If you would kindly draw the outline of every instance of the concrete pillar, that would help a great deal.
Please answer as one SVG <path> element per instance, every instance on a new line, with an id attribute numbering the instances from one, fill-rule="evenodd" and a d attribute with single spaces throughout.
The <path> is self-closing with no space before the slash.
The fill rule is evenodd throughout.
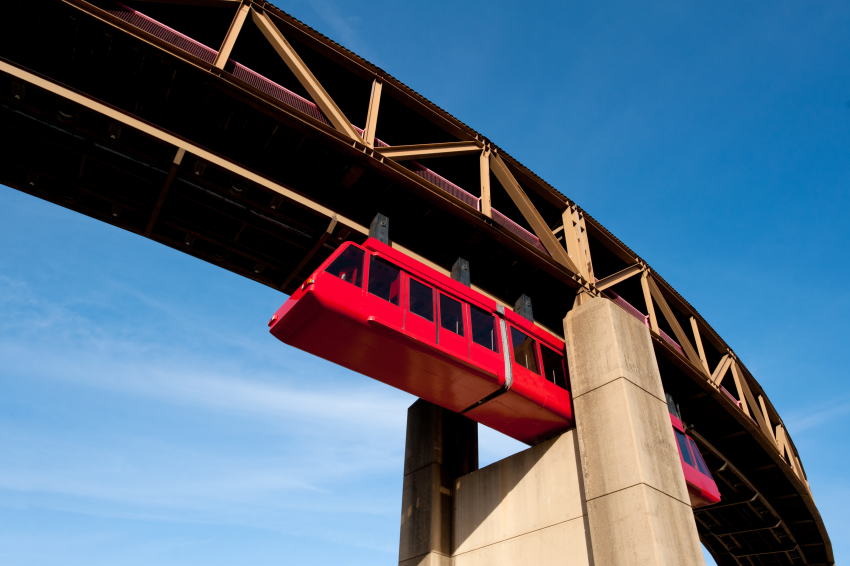
<path id="1" fill-rule="evenodd" d="M 596 565 L 639 566 L 671 566 L 704 565 L 698 536 L 670 421 L 657 363 L 648 328 L 607 299 L 594 297 L 573 309 L 565 319 L 564 324 L 582 470 L 586 495 L 587 516 L 593 559 Z"/>
<path id="2" fill-rule="evenodd" d="M 399 553 L 399 566 L 451 566 L 452 542 L 452 488 L 457 478 L 476 469 L 478 464 L 477 422 L 419 399 L 408 410 Z"/>

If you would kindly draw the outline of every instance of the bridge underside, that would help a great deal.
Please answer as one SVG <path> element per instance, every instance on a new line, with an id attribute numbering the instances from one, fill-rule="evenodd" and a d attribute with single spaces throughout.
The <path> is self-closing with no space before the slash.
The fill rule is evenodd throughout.
<path id="1" fill-rule="evenodd" d="M 50 17 L 29 14 L 6 21 L 37 19 L 52 49 L 22 26 L 20 37 L 4 36 L 2 53 L 15 62 L 74 90 L 125 110 L 151 124 L 153 129 L 175 135 L 309 198 L 313 202 L 367 227 L 377 211 L 391 218 L 391 238 L 414 250 L 426 250 L 429 259 L 449 268 L 459 255 L 470 260 L 477 284 L 496 296 L 517 298 L 522 292 L 538 298 L 539 313 L 552 313 L 549 323 L 556 329 L 575 295 L 555 268 L 541 269 L 534 255 L 456 203 L 417 186 L 400 173 L 395 179 L 375 171 L 374 160 L 334 137 L 316 135 L 315 126 L 296 113 L 282 111 L 239 86 L 162 52 L 155 46 L 115 32 L 105 23 L 82 16 L 72 7 L 57 3 Z M 4 126 L 17 135 L 5 138 L 3 183 L 150 238 L 288 293 L 342 240 L 362 240 L 366 236 L 340 222 L 326 235 L 331 221 L 325 213 L 286 198 L 226 167 L 189 153 L 176 165 L 177 146 L 7 75 L 3 77 Z M 503 249 L 486 244 L 495 239 L 514 251 L 514 260 L 505 264 Z M 509 275 L 513 271 L 527 275 L 521 279 Z"/>
<path id="2" fill-rule="evenodd" d="M 282 104 L 188 54 L 178 56 L 144 33 L 129 33 L 89 2 L 55 0 L 40 2 L 18 1 L 5 5 L 0 48 L 0 122 L 4 134 L 0 156 L 0 183 L 154 240 L 284 292 L 291 292 L 342 240 L 362 241 L 376 211 L 391 217 L 391 239 L 445 269 L 459 256 L 470 260 L 474 284 L 509 305 L 522 293 L 533 297 L 535 317 L 548 328 L 558 329 L 582 282 L 547 255 L 472 208 L 447 195 L 401 166 L 380 161 L 316 120 Z M 695 512 L 701 539 L 719 564 L 832 564 L 832 551 L 823 523 L 805 486 L 788 468 L 794 460 L 778 455 L 757 414 L 740 412 L 723 393 L 656 332 L 654 339 L 665 389 L 675 395 L 721 489 L 722 503 Z M 281 22 L 290 21 L 289 38 L 355 124 L 365 124 L 370 84 L 366 68 L 342 74 L 340 48 L 275 11 Z M 409 94 L 384 101 L 378 137 L 392 144 L 455 142 L 466 126 L 448 123 L 422 101 Z M 137 7 L 217 49 L 239 4 L 225 1 L 182 5 L 137 2 Z M 246 25 L 233 56 L 282 83 L 292 82 L 277 56 L 257 30 Z M 616 273 L 640 258 L 593 222 L 588 228 L 596 275 Z M 441 172 L 471 184 L 478 183 L 477 156 L 472 179 L 467 155 L 447 159 Z M 528 194 L 551 225 L 564 202 L 541 191 Z M 634 304 L 644 297 L 636 277 L 617 290 Z M 724 365 L 724 343 L 717 337 L 718 346 L 704 355 L 706 366 Z M 494 205 L 516 219 L 522 217 L 508 197 L 494 196 Z"/>

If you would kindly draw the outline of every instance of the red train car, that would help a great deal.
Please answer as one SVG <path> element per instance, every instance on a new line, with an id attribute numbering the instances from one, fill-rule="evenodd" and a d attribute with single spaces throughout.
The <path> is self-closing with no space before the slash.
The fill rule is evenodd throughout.
<path id="1" fill-rule="evenodd" d="M 487 297 L 374 239 L 369 239 L 361 246 L 348 242 L 335 251 L 276 313 L 270 322 L 271 332 L 284 342 L 384 382 L 473 419 L 513 437 L 530 443 L 573 426 L 573 419 L 565 367 L 563 341 Z"/>
<path id="2" fill-rule="evenodd" d="M 386 383 L 468 417 L 528 444 L 571 428 L 574 424 L 563 340 L 476 291 L 370 237 L 362 246 L 351 242 L 344 243 L 295 291 L 269 322 L 271 333 L 286 343 Z M 685 436 L 687 451 L 680 453 L 692 500 L 705 504 L 718 501 L 717 489 L 691 438 Z M 675 431 L 682 436 L 681 421 L 671 414 Z"/>

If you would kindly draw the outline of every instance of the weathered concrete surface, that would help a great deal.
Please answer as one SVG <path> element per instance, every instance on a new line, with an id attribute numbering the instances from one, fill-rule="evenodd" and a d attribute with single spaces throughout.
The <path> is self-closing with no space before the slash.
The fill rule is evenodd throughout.
<path id="1" fill-rule="evenodd" d="M 585 478 L 585 487 L 588 500 L 639 484 L 645 484 L 689 505 L 689 499 L 666 405 L 626 379 L 618 379 L 600 388 L 594 389 L 574 400 L 574 408 L 578 419 L 591 418 L 593 423 L 585 423 L 579 435 L 583 446 L 582 457 L 588 473 Z M 617 460 L 623 464 L 614 465 Z"/>
<path id="2" fill-rule="evenodd" d="M 594 298 L 570 311 L 564 323 L 581 465 L 587 500 L 586 506 L 593 560 L 597 565 L 638 566 L 669 566 L 704 565 L 695 524 L 688 499 L 657 364 L 648 329 L 607 299 Z"/>
<path id="3" fill-rule="evenodd" d="M 452 488 L 456 478 L 476 469 L 478 460 L 477 424 L 473 421 L 419 399 L 409 408 L 408 413 L 399 552 L 399 564 L 405 566 L 450 566 L 452 549 Z"/>
<path id="4" fill-rule="evenodd" d="M 588 516 L 593 540 L 602 542 L 593 546 L 593 554 L 596 564 L 662 566 L 704 565 L 691 507 L 642 484 L 631 487 L 587 502 Z"/>
<path id="5" fill-rule="evenodd" d="M 454 566 L 514 566 L 520 564 L 543 566 L 588 565 L 587 542 L 576 437 L 573 430 L 460 478 L 455 485 L 454 518 Z"/>

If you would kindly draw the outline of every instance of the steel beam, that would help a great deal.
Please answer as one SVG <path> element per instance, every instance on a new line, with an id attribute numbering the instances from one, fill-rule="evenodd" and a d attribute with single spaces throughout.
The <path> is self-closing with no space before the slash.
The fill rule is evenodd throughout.
<path id="1" fill-rule="evenodd" d="M 249 170 L 229 160 L 121 111 L 22 69 L 0 60 L 0 72 L 6 73 L 67 100 L 92 110 L 168 144 L 196 156 L 277 193 L 283 197 L 330 218 L 336 216 L 339 222 L 363 234 L 368 234 L 368 228 L 282 185 Z"/>
<path id="2" fill-rule="evenodd" d="M 689 317 L 695 343 L 697 348 L 697 352 L 702 363 L 703 368 L 707 376 L 710 376 L 712 372 L 709 368 L 705 351 L 700 332 L 696 318 L 693 316 Z"/>
<path id="3" fill-rule="evenodd" d="M 284 36 L 267 15 L 252 8 L 252 19 L 281 58 L 333 126 L 337 130 L 354 140 L 362 140 L 342 111 L 320 83 Z"/>
<path id="4" fill-rule="evenodd" d="M 710 375 L 710 380 L 714 385 L 719 387 L 729 368 L 732 362 L 732 357 L 726 352 L 721 358 L 714 370 Z"/>
<path id="5" fill-rule="evenodd" d="M 246 3 L 242 3 L 239 7 L 235 16 L 227 32 L 214 62 L 214 66 L 222 70 L 230 57 L 230 56 L 247 17 L 250 11 L 250 5 Z"/>
<path id="6" fill-rule="evenodd" d="M 598 291 L 602 291 L 630 278 L 633 276 L 642 272 L 644 268 L 643 264 L 637 263 L 596 281 L 595 286 Z"/>
<path id="7" fill-rule="evenodd" d="M 651 290 L 649 285 L 650 277 L 648 270 L 644 270 L 641 276 L 641 285 L 647 314 L 649 318 L 650 328 L 655 334 L 660 334 L 660 328 L 658 324 L 657 316 L 654 307 Z"/>
<path id="8" fill-rule="evenodd" d="M 580 274 L 588 281 L 595 280 L 585 221 L 583 212 L 574 204 L 569 204 L 562 215 L 564 237 L 567 253 L 579 269 Z"/>
<path id="9" fill-rule="evenodd" d="M 488 217 L 492 217 L 492 201 L 490 171 L 490 161 L 491 153 L 489 149 L 485 149 L 480 152 L 479 161 L 480 191 L 480 209 L 481 213 Z"/>
<path id="10" fill-rule="evenodd" d="M 654 280 L 650 276 L 648 283 L 650 291 L 656 303 L 660 308 L 665 319 L 670 326 L 689 360 L 696 366 L 702 369 L 702 364 L 700 359 L 689 339 L 669 305 Z"/>
<path id="11" fill-rule="evenodd" d="M 160 190 L 157 200 L 153 208 L 144 232 L 145 236 L 150 237 L 171 186 L 176 177 L 179 168 L 186 153 L 184 149 L 178 148 L 167 175 Z"/>
<path id="12" fill-rule="evenodd" d="M 370 147 L 374 147 L 375 138 L 382 91 L 383 83 L 377 79 L 374 79 L 370 96 L 366 122 L 364 129 L 363 136 L 365 143 Z"/>
<path id="13" fill-rule="evenodd" d="M 582 275 L 564 248 L 552 233 L 550 228 L 524 191 L 519 183 L 498 154 L 490 154 L 490 166 L 492 171 L 521 213 L 552 258 L 575 274 Z"/>
<path id="14" fill-rule="evenodd" d="M 400 161 L 438 157 L 447 157 L 468 154 L 477 153 L 481 151 L 481 146 L 474 142 L 457 141 L 459 142 L 447 142 L 426 144 L 406 145 L 401 145 L 376 148 L 377 153 L 385 157 L 390 158 L 396 161 Z"/>

